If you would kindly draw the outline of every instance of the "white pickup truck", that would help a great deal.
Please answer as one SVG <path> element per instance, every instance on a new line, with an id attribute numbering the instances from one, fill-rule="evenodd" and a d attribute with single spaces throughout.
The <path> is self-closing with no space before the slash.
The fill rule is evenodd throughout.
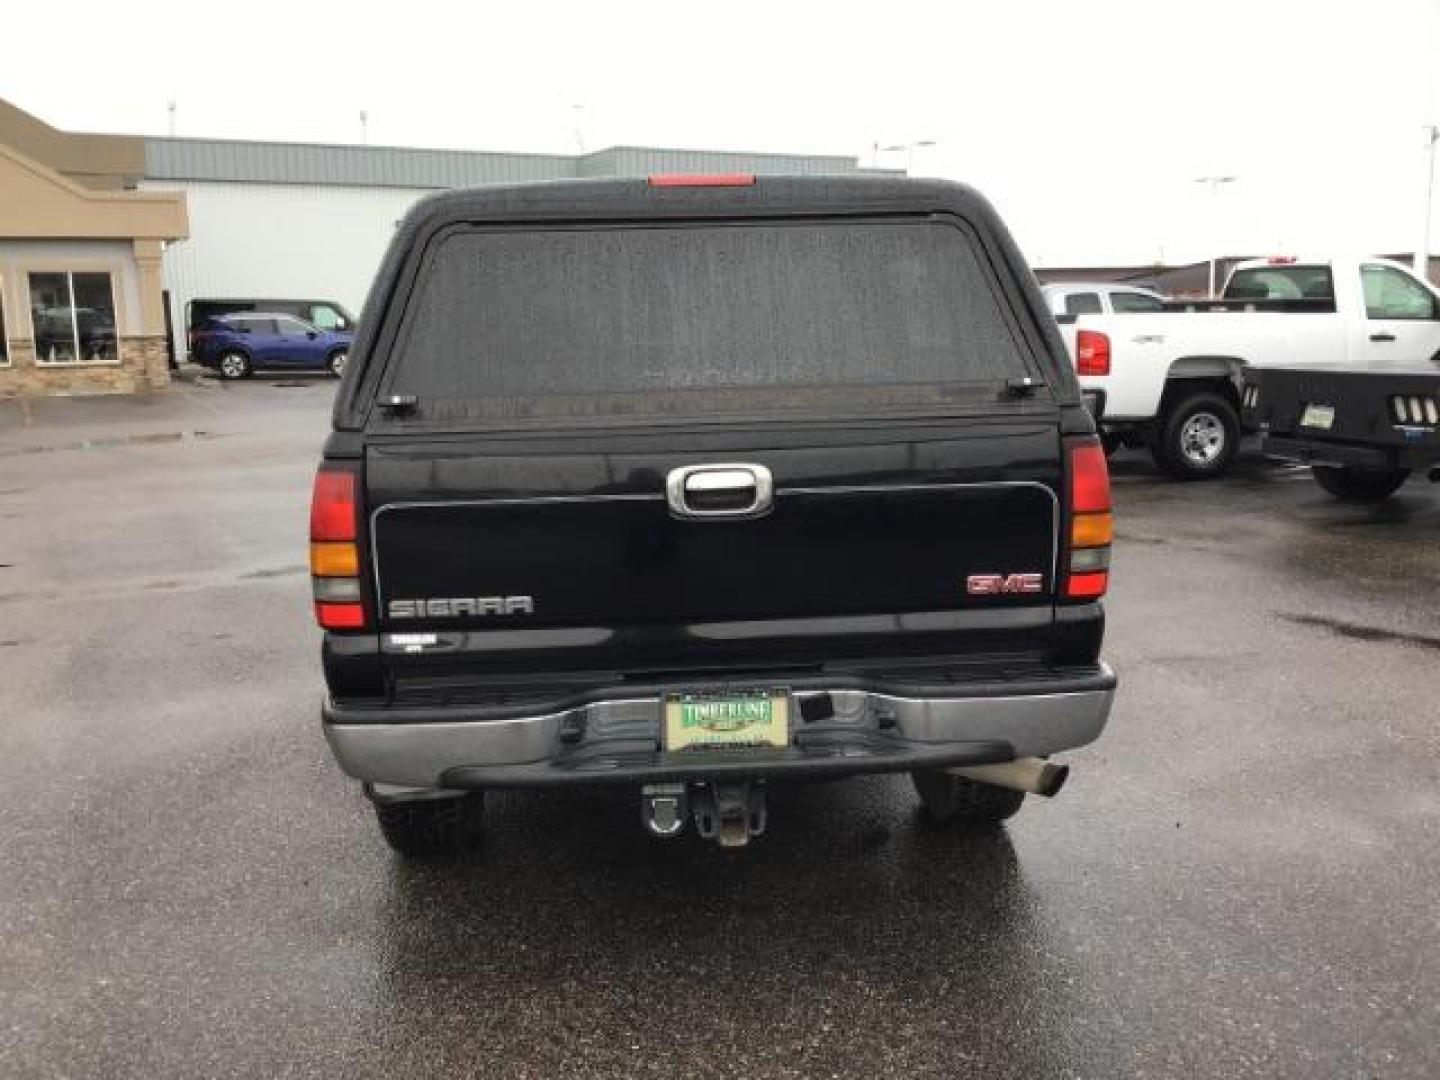
<path id="1" fill-rule="evenodd" d="M 1440 294 L 1400 264 L 1379 258 L 1300 259 L 1287 257 L 1246 261 L 1235 266 L 1218 301 L 1169 302 L 1160 313 L 1087 314 L 1059 321 L 1088 400 L 1111 450 L 1121 445 L 1148 445 L 1159 467 L 1179 478 L 1194 479 L 1222 476 L 1233 462 L 1241 434 L 1241 393 L 1247 368 L 1435 370 L 1440 357 Z"/>

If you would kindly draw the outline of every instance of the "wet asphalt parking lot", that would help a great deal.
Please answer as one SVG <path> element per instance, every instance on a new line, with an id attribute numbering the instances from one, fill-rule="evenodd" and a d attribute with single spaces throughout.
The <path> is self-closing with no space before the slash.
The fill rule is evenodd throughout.
<path id="1" fill-rule="evenodd" d="M 333 383 L 259 379 L 240 387 L 188 383 L 155 398 L 0 403 L 0 1077 L 732 1077 L 1436 1077 L 1440 1068 L 1440 486 L 1414 481 L 1379 509 L 1334 504 L 1300 471 L 1248 456 L 1233 479 L 1199 486 L 1166 482 L 1132 451 L 1115 460 L 1119 529 L 1107 653 L 1123 682 L 1107 734 L 1068 758 L 1075 771 L 1059 799 L 1032 801 L 1002 833 L 974 837 L 926 827 L 903 777 L 773 790 L 770 832 L 741 853 L 646 838 L 630 791 L 492 796 L 483 846 L 462 862 L 408 867 L 385 849 L 358 788 L 335 769 L 319 731 L 318 633 L 310 624 L 304 541 L 307 494 Z"/>

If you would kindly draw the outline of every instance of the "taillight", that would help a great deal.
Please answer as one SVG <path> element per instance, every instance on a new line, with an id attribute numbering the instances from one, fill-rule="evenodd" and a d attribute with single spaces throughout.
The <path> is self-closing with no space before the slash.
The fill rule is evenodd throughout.
<path id="1" fill-rule="evenodd" d="M 315 478 L 312 496 L 310 523 L 310 567 L 316 620 L 321 627 L 330 630 L 358 630 L 368 626 L 361 589 L 358 541 L 358 474 L 351 469 L 323 464 Z"/>
<path id="2" fill-rule="evenodd" d="M 1076 367 L 1079 375 L 1090 376 L 1104 376 L 1110 374 L 1110 340 L 1107 334 L 1097 331 L 1082 329 L 1077 331 L 1076 348 Z"/>
<path id="3" fill-rule="evenodd" d="M 1394 419 L 1400 423 L 1413 426 L 1440 426 L 1440 398 L 1416 395 L 1409 396 L 1397 395 L 1390 399 L 1391 411 Z"/>
<path id="4" fill-rule="evenodd" d="M 1097 438 L 1088 437 L 1067 442 L 1068 467 L 1067 500 L 1070 520 L 1065 575 L 1064 596 L 1069 599 L 1096 599 L 1104 595 L 1108 587 L 1110 552 L 1114 529 L 1111 496 L 1106 456 Z"/>
<path id="5" fill-rule="evenodd" d="M 752 174 L 656 174 L 648 177 L 648 184 L 652 187 L 722 187 L 751 186 L 755 184 L 757 178 Z"/>

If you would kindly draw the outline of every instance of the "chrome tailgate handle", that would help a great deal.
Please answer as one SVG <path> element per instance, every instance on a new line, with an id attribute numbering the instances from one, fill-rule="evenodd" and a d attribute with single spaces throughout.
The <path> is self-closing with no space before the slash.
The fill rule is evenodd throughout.
<path id="1" fill-rule="evenodd" d="M 770 511 L 773 505 L 773 480 L 768 467 L 749 464 L 711 464 L 675 468 L 668 474 L 666 484 L 667 503 L 673 516 L 696 520 L 715 519 L 744 519 L 762 516 Z"/>

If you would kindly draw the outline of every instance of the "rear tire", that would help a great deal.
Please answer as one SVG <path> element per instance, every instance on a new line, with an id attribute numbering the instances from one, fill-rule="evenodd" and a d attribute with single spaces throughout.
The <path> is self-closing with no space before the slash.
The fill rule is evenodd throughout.
<path id="1" fill-rule="evenodd" d="M 417 859 L 451 856 L 461 853 L 478 840 L 482 823 L 483 793 L 471 792 L 463 795 L 387 803 L 375 802 L 374 808 L 381 831 L 388 844 L 403 857 Z"/>
<path id="2" fill-rule="evenodd" d="M 1341 500 L 1359 503 L 1379 503 L 1389 498 L 1406 480 L 1410 473 L 1410 469 L 1370 470 L 1341 466 L 1316 465 L 1311 468 L 1314 479 L 1326 492 Z"/>
<path id="3" fill-rule="evenodd" d="M 238 380 L 249 376 L 253 370 L 250 360 L 245 354 L 238 351 L 231 350 L 223 353 L 217 358 L 216 367 L 221 377 L 227 380 Z"/>
<path id="4" fill-rule="evenodd" d="M 336 378 L 340 378 L 343 374 L 345 366 L 348 360 L 348 350 L 340 349 L 330 354 L 327 360 L 327 368 L 330 374 Z"/>
<path id="5" fill-rule="evenodd" d="M 1152 452 L 1157 465 L 1171 476 L 1183 480 L 1214 479 L 1229 471 L 1237 452 L 1241 434 L 1239 420 L 1233 403 L 1222 394 L 1206 389 L 1179 396 L 1162 415 Z"/>
<path id="6" fill-rule="evenodd" d="M 928 816 L 937 823 L 975 826 L 996 824 L 1014 815 L 1023 803 L 1026 793 L 979 782 L 938 770 L 916 771 L 911 774 L 914 785 Z"/>

